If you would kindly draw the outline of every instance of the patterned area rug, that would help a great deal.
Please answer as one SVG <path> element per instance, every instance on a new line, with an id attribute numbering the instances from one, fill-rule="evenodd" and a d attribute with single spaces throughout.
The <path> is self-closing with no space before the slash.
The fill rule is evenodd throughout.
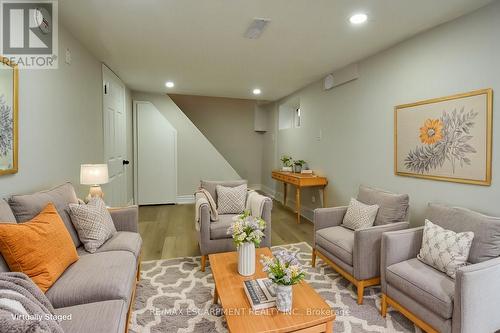
<path id="1" fill-rule="evenodd" d="M 148 261 L 142 263 L 141 279 L 136 291 L 136 298 L 129 333 L 170 332 L 227 332 L 227 326 L 219 305 L 212 305 L 214 284 L 209 266 L 204 273 L 200 271 L 200 257 L 187 257 L 167 260 Z M 272 247 L 273 251 L 285 249 L 294 253 L 307 270 L 307 281 L 327 302 L 336 311 L 337 315 L 333 332 L 416 332 L 415 326 L 398 312 L 390 311 L 385 319 L 380 316 L 380 287 L 374 287 L 365 289 L 364 305 L 356 305 L 356 291 L 351 284 L 318 259 L 316 268 L 310 267 L 311 253 L 311 248 L 306 242 Z"/>

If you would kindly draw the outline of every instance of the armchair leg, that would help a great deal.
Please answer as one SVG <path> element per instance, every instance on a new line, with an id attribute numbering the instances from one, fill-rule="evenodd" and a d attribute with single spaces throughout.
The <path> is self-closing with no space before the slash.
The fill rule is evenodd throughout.
<path id="1" fill-rule="evenodd" d="M 381 303 L 381 316 L 385 318 L 387 313 L 387 301 L 386 296 L 383 292 L 382 294 Z"/>
<path id="2" fill-rule="evenodd" d="M 362 305 L 363 303 L 364 290 L 365 284 L 364 286 L 364 281 L 359 281 L 357 285 L 357 301 L 358 305 Z"/>
<path id="3" fill-rule="evenodd" d="M 312 254 L 311 266 L 314 268 L 316 264 L 316 251 L 313 247 Z"/>
<path id="4" fill-rule="evenodd" d="M 362 306 L 363 302 L 364 291 L 365 287 L 368 287 L 376 285 L 380 285 L 381 281 L 380 282 L 380 277 L 375 277 L 370 279 L 362 280 L 358 280 L 355 278 L 332 261 L 321 252 L 314 248 L 313 257 L 318 256 L 327 264 L 330 266 L 337 272 L 350 282 L 357 287 L 357 303 Z"/>
<path id="5" fill-rule="evenodd" d="M 206 261 L 207 257 L 206 255 L 202 255 L 201 258 L 201 271 L 204 272 L 205 272 Z"/>

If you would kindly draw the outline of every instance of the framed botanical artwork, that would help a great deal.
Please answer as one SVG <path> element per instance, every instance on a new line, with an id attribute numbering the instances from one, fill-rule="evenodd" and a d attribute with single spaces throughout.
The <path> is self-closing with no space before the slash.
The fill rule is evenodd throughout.
<path id="1" fill-rule="evenodd" d="M 7 174 L 17 173 L 18 169 L 18 70 L 17 65 L 13 64 L 6 58 L 0 56 L 0 175 Z"/>
<path id="2" fill-rule="evenodd" d="M 491 185 L 493 92 L 491 88 L 467 93 L 402 105 L 395 106 L 395 171 L 396 175 L 481 185 Z"/>

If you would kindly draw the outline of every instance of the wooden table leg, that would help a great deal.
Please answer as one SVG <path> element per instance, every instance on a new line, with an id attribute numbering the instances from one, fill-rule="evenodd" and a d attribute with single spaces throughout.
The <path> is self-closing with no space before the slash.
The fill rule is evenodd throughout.
<path id="1" fill-rule="evenodd" d="M 326 332 L 329 333 L 333 333 L 333 321 L 330 321 L 326 323 Z"/>
<path id="2" fill-rule="evenodd" d="M 297 219 L 297 224 L 300 224 L 301 222 L 301 203 L 300 192 L 300 188 L 298 185 L 296 188 L 296 201 Z"/>
<path id="3" fill-rule="evenodd" d="M 218 298 L 219 298 L 217 289 L 217 285 L 216 287 L 215 285 L 214 294 L 213 304 L 217 304 L 218 302 Z"/>
<path id="4" fill-rule="evenodd" d="M 287 193 L 287 183 L 284 182 L 283 185 L 283 206 L 286 207 Z"/>
<path id="5" fill-rule="evenodd" d="M 323 207 L 326 208 L 327 206 L 327 195 L 326 186 L 324 186 L 323 189 Z"/>

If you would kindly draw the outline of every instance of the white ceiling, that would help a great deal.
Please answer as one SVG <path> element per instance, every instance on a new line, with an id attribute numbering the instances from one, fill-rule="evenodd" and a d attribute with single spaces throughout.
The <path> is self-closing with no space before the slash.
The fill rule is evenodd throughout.
<path id="1" fill-rule="evenodd" d="M 463 15 L 493 1 L 490 0 L 245 0 L 59 0 L 59 10 L 61 22 L 101 60 L 113 69 L 132 90 L 167 93 L 164 83 L 168 80 L 175 81 L 175 88 L 167 90 L 172 93 L 243 98 L 256 98 L 252 94 L 253 88 L 258 87 L 263 91 L 259 99 L 273 100 L 283 97 L 334 70 L 367 57 L 417 33 Z M 251 40 L 242 37 L 253 18 L 269 18 L 271 22 L 259 40 Z M 370 20 L 362 26 L 352 26 L 347 20 L 355 12 L 367 12 Z"/>

